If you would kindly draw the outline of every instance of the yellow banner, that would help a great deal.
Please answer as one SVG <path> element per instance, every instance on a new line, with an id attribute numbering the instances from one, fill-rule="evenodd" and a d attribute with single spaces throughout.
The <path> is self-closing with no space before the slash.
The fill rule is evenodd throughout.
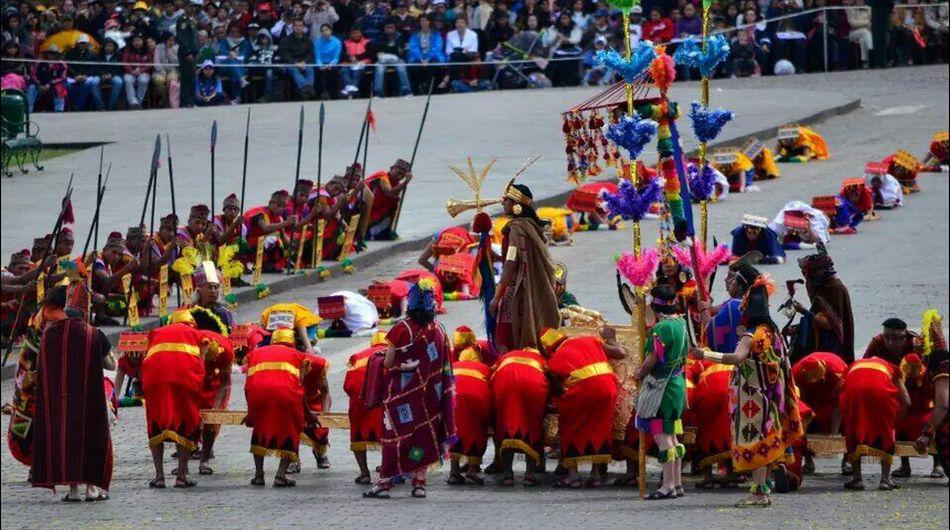
<path id="1" fill-rule="evenodd" d="M 193 279 L 191 274 L 183 274 L 180 279 L 181 283 L 182 293 L 185 299 L 187 305 L 193 294 L 194 290 Z"/>
<path id="2" fill-rule="evenodd" d="M 161 266 L 159 270 L 158 315 L 160 318 L 166 316 L 168 313 L 168 298 L 169 294 L 168 275 L 169 268 L 167 264 Z"/>
<path id="3" fill-rule="evenodd" d="M 46 273 L 40 273 L 37 278 L 36 295 L 38 305 L 43 302 L 45 295 L 45 287 Z"/>
<path id="4" fill-rule="evenodd" d="M 317 223 L 317 227 L 314 236 L 314 240 L 312 245 L 311 268 L 318 268 L 322 262 L 323 241 L 326 225 L 326 221 L 321 218 Z"/>
<path id="5" fill-rule="evenodd" d="M 337 261 L 342 261 L 347 258 L 352 249 L 356 231 L 359 227 L 360 215 L 358 214 L 353 216 L 350 220 L 346 230 L 344 242 L 339 256 Z"/>
<path id="6" fill-rule="evenodd" d="M 255 263 L 252 281 L 254 286 L 261 284 L 264 246 L 264 238 L 262 235 L 258 240 L 256 251 Z"/>

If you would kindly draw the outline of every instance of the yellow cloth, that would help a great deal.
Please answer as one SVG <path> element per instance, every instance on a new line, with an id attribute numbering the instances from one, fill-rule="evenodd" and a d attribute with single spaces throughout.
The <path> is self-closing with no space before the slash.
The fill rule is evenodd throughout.
<path id="1" fill-rule="evenodd" d="M 268 307 L 262 312 L 260 321 L 262 326 L 266 327 L 272 313 L 282 313 L 284 312 L 293 313 L 294 317 L 294 327 L 303 327 L 307 328 L 318 324 L 323 320 L 303 305 L 295 303 L 279 303 Z"/>
<path id="2" fill-rule="evenodd" d="M 502 231 L 505 226 L 510 222 L 509 218 L 505 216 L 500 216 L 493 219 L 492 236 L 492 242 L 495 244 L 502 245 L 504 237 Z"/>
<path id="3" fill-rule="evenodd" d="M 759 162 L 756 167 L 757 171 L 776 178 L 781 176 L 781 173 L 774 159 L 774 155 L 771 149 L 766 146 L 755 160 Z"/>
<path id="4" fill-rule="evenodd" d="M 546 219 L 551 220 L 554 239 L 561 240 L 567 238 L 571 231 L 568 221 L 568 218 L 573 215 L 573 211 L 565 208 L 549 207 L 541 207 L 536 210 L 538 217 L 543 220 Z"/>
<path id="5" fill-rule="evenodd" d="M 815 159 L 821 160 L 825 160 L 829 158 L 830 154 L 826 141 L 821 135 L 808 127 L 799 126 L 799 140 L 802 145 L 809 148 Z"/>

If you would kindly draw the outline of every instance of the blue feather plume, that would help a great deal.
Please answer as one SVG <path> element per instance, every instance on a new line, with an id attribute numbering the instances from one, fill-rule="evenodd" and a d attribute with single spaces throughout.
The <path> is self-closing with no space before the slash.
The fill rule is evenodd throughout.
<path id="1" fill-rule="evenodd" d="M 637 159 L 640 155 L 646 144 L 650 142 L 653 136 L 657 133 L 658 127 L 657 121 L 642 119 L 635 112 L 632 117 L 628 116 L 623 117 L 617 124 L 609 126 L 606 136 L 608 139 L 627 151 L 631 159 Z"/>
<path id="2" fill-rule="evenodd" d="M 708 165 L 703 166 L 702 173 L 696 164 L 690 163 L 686 168 L 689 191 L 694 198 L 700 201 L 708 200 L 712 197 L 715 190 L 716 176 L 714 169 Z"/>
<path id="3" fill-rule="evenodd" d="M 597 52 L 596 59 L 599 64 L 606 66 L 609 70 L 618 74 L 624 79 L 626 83 L 631 84 L 641 77 L 656 57 L 656 53 L 652 44 L 641 40 L 633 51 L 630 62 L 616 50 L 604 50 Z"/>
<path id="4" fill-rule="evenodd" d="M 673 54 L 674 60 L 677 64 L 698 69 L 703 78 L 710 78 L 719 64 L 728 57 L 730 50 L 729 42 L 721 35 L 715 35 L 707 38 L 705 52 L 703 52 L 701 43 L 695 38 L 690 38 L 682 42 Z"/>
<path id="5" fill-rule="evenodd" d="M 600 193 L 604 208 L 608 211 L 611 217 L 620 216 L 626 220 L 641 221 L 652 204 L 663 200 L 663 191 L 657 179 L 651 179 L 639 190 L 630 181 L 625 180 L 620 183 L 617 193 L 612 194 L 604 190 Z"/>
<path id="6" fill-rule="evenodd" d="M 692 102 L 690 115 L 694 132 L 700 142 L 708 142 L 713 140 L 718 136 L 725 124 L 734 119 L 734 112 L 720 108 L 711 110 L 698 102 Z"/>

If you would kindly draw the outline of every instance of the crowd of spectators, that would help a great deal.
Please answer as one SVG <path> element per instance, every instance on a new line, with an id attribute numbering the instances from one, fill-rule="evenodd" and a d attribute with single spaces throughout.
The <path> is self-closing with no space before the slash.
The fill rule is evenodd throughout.
<path id="1" fill-rule="evenodd" d="M 626 48 L 620 12 L 601 0 L 154 0 L 2 0 L 3 88 L 23 89 L 35 110 L 76 111 L 124 108 L 198 106 L 281 100 L 393 96 L 425 93 L 431 84 L 436 92 L 467 92 L 487 89 L 610 84 L 614 79 L 596 60 L 597 50 Z M 947 62 L 948 11 L 946 2 L 908 0 L 905 7 L 888 0 L 714 0 L 709 21 L 710 31 L 723 32 L 731 43 L 730 57 L 721 66 L 716 76 L 751 76 Z M 632 44 L 642 39 L 666 45 L 669 54 L 683 38 L 702 34 L 701 0 L 645 0 L 632 11 L 630 26 Z M 813 12 L 809 9 L 841 4 L 851 9 Z M 679 79 L 697 78 L 699 74 L 680 68 Z"/>

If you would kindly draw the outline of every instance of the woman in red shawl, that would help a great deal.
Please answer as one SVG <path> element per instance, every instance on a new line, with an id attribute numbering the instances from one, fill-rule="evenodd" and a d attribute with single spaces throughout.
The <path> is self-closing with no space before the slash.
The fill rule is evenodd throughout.
<path id="1" fill-rule="evenodd" d="M 349 399 L 348 410 L 348 416 L 350 427 L 350 448 L 354 455 L 360 470 L 360 475 L 354 480 L 358 484 L 371 484 L 371 478 L 366 454 L 369 449 L 378 449 L 383 429 L 383 413 L 381 407 L 367 408 L 362 398 L 362 391 L 367 371 L 367 365 L 370 357 L 386 350 L 385 333 L 377 332 L 371 340 L 370 347 L 353 354 L 349 359 L 343 383 L 343 388 Z"/>
<path id="2" fill-rule="evenodd" d="M 247 405 L 246 424 L 252 428 L 250 451 L 254 456 L 255 475 L 251 482 L 252 486 L 264 486 L 264 456 L 276 456 L 281 459 L 272 485 L 276 488 L 294 487 L 297 483 L 286 476 L 288 465 L 299 460 L 298 453 L 301 430 L 304 423 L 304 391 L 302 380 L 305 370 L 305 355 L 294 348 L 294 331 L 290 329 L 278 329 L 273 332 L 269 345 L 257 348 L 248 353 L 246 360 L 247 378 L 244 386 Z"/>
<path id="3" fill-rule="evenodd" d="M 363 494 L 367 498 L 388 498 L 395 477 L 412 477 L 412 497 L 426 497 L 426 470 L 429 465 L 441 461 L 442 453 L 457 440 L 454 417 L 455 401 L 454 378 L 451 367 L 449 338 L 441 325 L 435 318 L 434 281 L 423 279 L 413 286 L 410 292 L 406 319 L 397 324 L 387 335 L 388 346 L 383 364 L 386 369 L 382 404 L 384 411 L 384 430 L 382 440 L 382 465 L 380 471 L 380 479 L 374 487 Z"/>
<path id="4" fill-rule="evenodd" d="M 878 489 L 884 491 L 897 489 L 901 486 L 890 477 L 895 443 L 895 428 L 899 410 L 910 402 L 898 368 L 876 357 L 859 360 L 852 364 L 844 380 L 839 401 L 847 450 L 851 458 L 853 479 L 843 486 L 850 490 L 864 490 L 861 457 L 868 456 L 879 458 L 881 465 L 881 480 Z"/>

